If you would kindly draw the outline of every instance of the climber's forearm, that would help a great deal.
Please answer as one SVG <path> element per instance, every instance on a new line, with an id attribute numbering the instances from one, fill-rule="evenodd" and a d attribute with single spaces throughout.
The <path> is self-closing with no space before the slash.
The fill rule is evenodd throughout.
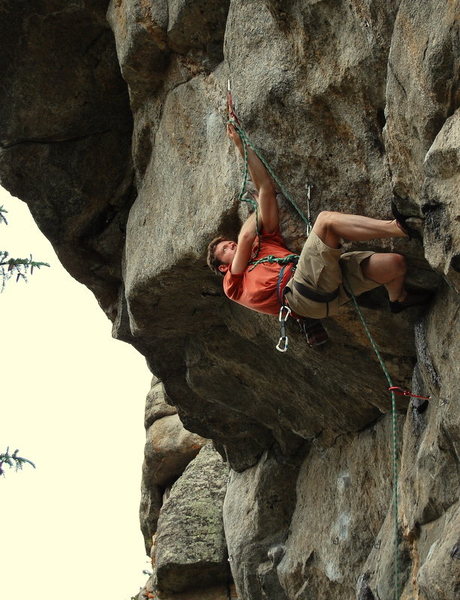
<path id="1" fill-rule="evenodd" d="M 276 199 L 276 189 L 273 181 L 262 162 L 252 148 L 247 147 L 248 167 L 252 182 L 257 189 L 258 195 L 257 199 L 260 207 L 260 227 L 268 233 L 275 231 L 279 225 L 278 205 Z M 244 150 L 242 141 L 237 131 L 233 125 L 229 124 L 227 128 L 228 135 L 242 156 L 244 156 Z"/>
<path id="2" fill-rule="evenodd" d="M 251 255 L 253 243 L 257 235 L 256 226 L 256 214 L 252 213 L 248 218 L 243 225 L 238 236 L 238 242 L 237 249 L 231 267 L 231 272 L 234 274 L 239 274 L 244 272 L 247 267 Z"/>
<path id="3" fill-rule="evenodd" d="M 268 193 L 276 194 L 274 183 L 262 162 L 256 154 L 251 148 L 247 148 L 248 158 L 248 166 L 252 182 L 259 193 L 263 190 Z"/>
<path id="4" fill-rule="evenodd" d="M 274 189 L 274 184 L 272 179 L 262 162 L 252 148 L 247 146 L 248 167 L 251 179 L 258 192 L 262 189 L 269 191 Z M 230 124 L 227 129 L 229 137 L 233 141 L 241 156 L 244 158 L 244 149 L 242 141 L 236 129 Z"/>
<path id="5" fill-rule="evenodd" d="M 240 230 L 238 237 L 238 244 L 242 240 L 249 242 L 253 242 L 257 234 L 256 212 L 254 212 L 249 216 L 243 224 Z"/>

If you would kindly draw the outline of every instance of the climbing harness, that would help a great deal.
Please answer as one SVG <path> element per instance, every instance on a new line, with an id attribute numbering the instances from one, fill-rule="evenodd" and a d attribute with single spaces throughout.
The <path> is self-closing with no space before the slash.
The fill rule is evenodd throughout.
<path id="1" fill-rule="evenodd" d="M 293 285 L 298 292 L 304 297 L 313 301 L 321 303 L 327 303 L 331 302 L 336 299 L 339 295 L 339 288 L 331 292 L 325 292 L 313 289 L 305 285 L 298 281 L 294 281 Z"/>
<path id="2" fill-rule="evenodd" d="M 398 386 L 394 386 L 379 349 L 369 329 L 350 285 L 344 274 L 344 289 L 352 300 L 357 313 L 387 381 L 391 399 L 392 427 L 392 463 L 393 491 L 392 495 L 394 530 L 394 600 L 400 600 L 399 563 L 398 494 L 398 448 L 399 444 L 397 424 L 396 394 L 420 399 L 429 400 L 430 397 L 416 395 Z M 285 198 L 289 201 L 307 227 L 307 235 L 312 231 L 312 222 L 310 210 L 311 193 L 312 185 L 307 183 L 307 215 L 306 217 L 263 157 L 251 142 L 243 129 L 239 120 L 234 110 L 229 81 L 228 86 L 227 99 L 229 111 L 229 121 L 235 128 L 243 144 L 243 156 L 245 163 L 243 188 L 239 198 L 242 199 L 246 189 L 248 174 L 248 146 L 252 149 L 261 161 Z M 276 349 L 283 353 L 288 350 L 288 337 L 286 333 L 286 323 L 292 311 L 281 296 L 279 316 L 280 328 L 280 337 Z M 338 290 L 328 294 L 321 294 L 295 281 L 297 291 L 316 301 L 328 302 L 338 296 Z M 273 257 L 266 257 L 251 263 L 252 268 L 264 262 L 281 262 Z M 277 288 L 279 300 L 281 292 Z M 282 274 L 278 280 L 281 281 Z M 329 295 L 330 300 L 326 299 Z"/>

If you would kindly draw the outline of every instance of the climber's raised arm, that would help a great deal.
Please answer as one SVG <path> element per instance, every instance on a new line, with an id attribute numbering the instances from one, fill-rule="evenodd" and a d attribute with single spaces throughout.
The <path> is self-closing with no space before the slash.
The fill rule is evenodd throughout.
<path id="1" fill-rule="evenodd" d="M 248 167 L 252 181 L 257 190 L 258 194 L 257 200 L 259 204 L 260 215 L 259 216 L 259 229 L 267 233 L 271 233 L 277 230 L 279 226 L 279 222 L 278 207 L 276 197 L 276 192 L 274 182 L 261 161 L 252 149 L 248 146 L 247 150 L 248 156 Z M 242 156 L 244 156 L 243 145 L 239 135 L 233 125 L 227 124 L 227 130 L 228 136 L 232 140 Z"/>
<path id="2" fill-rule="evenodd" d="M 231 270 L 232 274 L 236 275 L 244 272 L 248 265 L 250 259 L 253 243 L 257 234 L 256 229 L 256 216 L 253 212 L 244 223 L 239 233 L 237 247 L 231 266 Z"/>

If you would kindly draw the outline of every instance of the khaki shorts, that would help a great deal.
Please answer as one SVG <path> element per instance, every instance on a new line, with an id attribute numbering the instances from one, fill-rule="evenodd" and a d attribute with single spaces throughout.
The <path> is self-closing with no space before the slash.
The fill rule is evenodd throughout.
<path id="1" fill-rule="evenodd" d="M 343 277 L 349 285 L 356 296 L 382 285 L 363 276 L 360 264 L 375 253 L 371 251 L 358 251 L 342 253 L 342 248 L 335 249 L 328 246 L 312 231 L 303 247 L 295 273 L 286 286 L 285 296 L 290 307 L 297 315 L 315 318 L 322 318 L 337 314 L 340 306 L 350 300 L 342 284 Z M 339 289 L 338 297 L 329 302 L 318 302 L 302 296 L 293 284 L 294 280 L 315 291 L 329 293 Z"/>

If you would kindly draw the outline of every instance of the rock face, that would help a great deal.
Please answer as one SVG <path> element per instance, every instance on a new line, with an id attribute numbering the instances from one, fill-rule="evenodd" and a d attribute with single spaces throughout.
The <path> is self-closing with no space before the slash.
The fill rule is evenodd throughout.
<path id="1" fill-rule="evenodd" d="M 182 476 L 172 488 L 169 496 L 162 508 L 155 540 L 154 561 L 158 586 L 164 591 L 173 592 L 181 592 L 192 588 L 203 587 L 226 582 L 229 577 L 227 553 L 222 520 L 222 506 L 226 490 L 228 470 L 219 454 L 209 444 L 203 448 L 195 460 L 191 462 Z"/>
<path id="2" fill-rule="evenodd" d="M 148 553 L 153 549 L 155 575 L 145 590 L 167 598 L 227 598 L 232 577 L 243 600 L 395 600 L 454 600 L 460 596 L 460 413 L 456 391 L 460 380 L 459 312 L 460 272 L 460 2 L 456 0 L 308 0 L 37 0 L 32 3 L 0 1 L 0 59 L 0 174 L 2 185 L 28 203 L 36 221 L 53 244 L 66 269 L 91 289 L 114 324 L 114 335 L 142 351 L 155 378 L 146 407 L 147 442 L 142 484 L 141 521 Z M 219 233 L 234 237 L 247 213 L 237 202 L 241 167 L 225 135 L 225 92 L 229 78 L 243 126 L 304 211 L 307 183 L 313 184 L 312 211 L 337 210 L 388 218 L 394 194 L 401 213 L 425 217 L 423 240 L 372 243 L 372 248 L 402 252 L 408 259 L 411 283 L 438 292 L 428 312 L 413 311 L 392 317 L 386 310 L 385 293 L 379 289 L 361 298 L 362 309 L 395 384 L 431 398 L 425 411 L 398 396 L 399 505 L 398 514 L 399 594 L 394 593 L 394 523 L 391 505 L 391 417 L 387 383 L 352 306 L 345 306 L 339 317 L 324 321 L 333 343 L 319 351 L 308 348 L 300 335 L 291 328 L 289 354 L 276 353 L 277 319 L 249 312 L 224 299 L 220 282 L 205 266 L 206 242 Z M 211 500 L 203 478 L 225 470 L 216 457 L 197 468 L 210 440 L 231 469 L 223 511 L 229 564 L 221 544 L 213 559 L 199 557 L 200 538 L 168 559 L 170 532 L 185 514 L 199 523 L 193 507 Z M 291 249 L 299 249 L 305 236 L 302 223 L 287 202 L 281 198 L 282 231 Z"/>
<path id="3" fill-rule="evenodd" d="M 63 265 L 94 292 L 102 307 L 113 317 L 121 278 L 121 263 L 126 217 L 135 196 L 130 145 L 132 121 L 127 92 L 117 64 L 114 39 L 105 18 L 105 2 L 98 0 L 84 2 L 73 0 L 66 2 L 37 0 L 31 5 L 6 1 L 1 3 L 1 29 L 2 43 L 0 101 L 2 107 L 0 143 L 1 150 L 1 177 L 3 185 L 15 195 L 26 201 L 38 225 L 52 243 Z"/>
<path id="4" fill-rule="evenodd" d="M 171 486 L 182 474 L 187 465 L 193 460 L 207 441 L 202 437 L 185 430 L 174 407 L 168 403 L 162 384 L 157 378 L 153 378 L 151 389 L 147 395 L 145 416 L 146 438 L 143 469 L 141 504 L 140 510 L 141 528 L 144 535 L 147 555 L 151 553 L 152 537 L 156 531 L 157 523 L 164 496 L 169 494 Z"/>

